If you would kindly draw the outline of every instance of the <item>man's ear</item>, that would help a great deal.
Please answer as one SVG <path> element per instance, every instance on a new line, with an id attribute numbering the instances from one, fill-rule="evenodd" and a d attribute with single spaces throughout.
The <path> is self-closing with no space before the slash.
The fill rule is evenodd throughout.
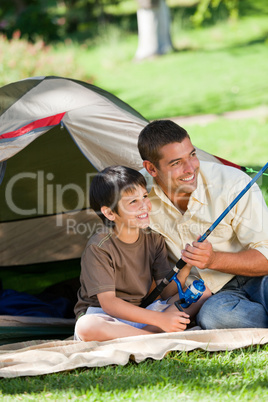
<path id="1" fill-rule="evenodd" d="M 113 211 L 108 207 L 104 206 L 100 208 L 102 213 L 108 220 L 113 221 L 115 220 L 115 215 Z"/>
<path id="2" fill-rule="evenodd" d="M 143 166 L 148 172 L 152 177 L 156 177 L 157 175 L 157 170 L 154 164 L 151 162 L 147 160 L 146 160 L 144 161 L 143 162 Z"/>

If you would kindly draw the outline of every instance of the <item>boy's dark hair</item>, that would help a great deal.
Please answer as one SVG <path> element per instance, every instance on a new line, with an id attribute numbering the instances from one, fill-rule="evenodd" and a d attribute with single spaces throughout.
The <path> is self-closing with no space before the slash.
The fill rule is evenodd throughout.
<path id="1" fill-rule="evenodd" d="M 90 186 L 90 206 L 100 217 L 106 226 L 113 226 L 113 222 L 109 221 L 101 212 L 101 207 L 105 206 L 111 208 L 112 211 L 118 213 L 118 202 L 120 201 L 123 191 L 129 192 L 133 192 L 137 186 L 143 186 L 146 190 L 146 181 L 144 177 L 140 172 L 125 166 L 110 166 L 98 173 L 93 179 Z"/>
<path id="2" fill-rule="evenodd" d="M 172 121 L 170 120 L 156 120 L 146 125 L 140 133 L 138 140 L 138 148 L 142 159 L 147 160 L 154 164 L 157 167 L 159 167 L 159 161 L 161 158 L 160 148 L 168 144 L 178 142 L 182 142 L 186 137 L 190 138 L 186 130 Z"/>

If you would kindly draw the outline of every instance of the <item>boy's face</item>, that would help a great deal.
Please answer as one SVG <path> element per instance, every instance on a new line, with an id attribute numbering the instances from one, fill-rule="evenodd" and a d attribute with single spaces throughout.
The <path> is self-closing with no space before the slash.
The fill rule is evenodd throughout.
<path id="1" fill-rule="evenodd" d="M 142 186 L 138 186 L 132 191 L 123 191 L 120 201 L 118 203 L 118 214 L 114 213 L 115 217 L 114 221 L 118 229 L 123 226 L 129 228 L 147 228 L 149 225 L 149 214 L 151 210 L 151 203 L 148 197 L 148 193 L 146 189 Z"/>

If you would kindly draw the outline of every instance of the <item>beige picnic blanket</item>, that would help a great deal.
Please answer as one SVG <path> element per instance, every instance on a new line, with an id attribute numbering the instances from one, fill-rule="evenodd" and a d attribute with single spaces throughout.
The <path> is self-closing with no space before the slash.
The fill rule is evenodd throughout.
<path id="1" fill-rule="evenodd" d="M 178 333 L 167 333 L 121 338 L 115 340 L 103 342 L 82 342 L 70 340 L 41 341 L 31 341 L 5 345 L 0 347 L 0 377 L 32 376 L 52 373 L 84 367 L 99 367 L 113 364 L 126 365 L 131 359 L 138 363 L 148 358 L 160 360 L 170 351 L 190 351 L 198 348 L 212 352 L 237 349 L 253 345 L 268 343 L 268 329 L 254 329 L 240 329 L 206 330 L 193 329 Z"/>

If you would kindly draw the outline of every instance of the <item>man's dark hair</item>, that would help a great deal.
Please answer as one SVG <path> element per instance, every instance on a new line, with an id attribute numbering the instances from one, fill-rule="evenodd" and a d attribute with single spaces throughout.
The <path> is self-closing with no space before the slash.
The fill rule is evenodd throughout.
<path id="1" fill-rule="evenodd" d="M 146 188 L 146 181 L 144 177 L 140 172 L 125 166 L 110 166 L 98 173 L 93 179 L 90 186 L 90 206 L 100 217 L 106 226 L 113 226 L 113 222 L 109 221 L 101 212 L 101 207 L 105 206 L 111 208 L 112 211 L 118 213 L 118 203 L 120 200 L 123 192 L 132 192 L 139 186 Z"/>
<path id="2" fill-rule="evenodd" d="M 168 144 L 178 142 L 182 142 L 186 137 L 190 138 L 186 130 L 172 121 L 170 120 L 156 120 L 146 125 L 140 133 L 138 140 L 138 148 L 142 159 L 147 160 L 154 164 L 157 168 L 159 165 L 159 161 L 161 158 L 160 148 Z"/>

